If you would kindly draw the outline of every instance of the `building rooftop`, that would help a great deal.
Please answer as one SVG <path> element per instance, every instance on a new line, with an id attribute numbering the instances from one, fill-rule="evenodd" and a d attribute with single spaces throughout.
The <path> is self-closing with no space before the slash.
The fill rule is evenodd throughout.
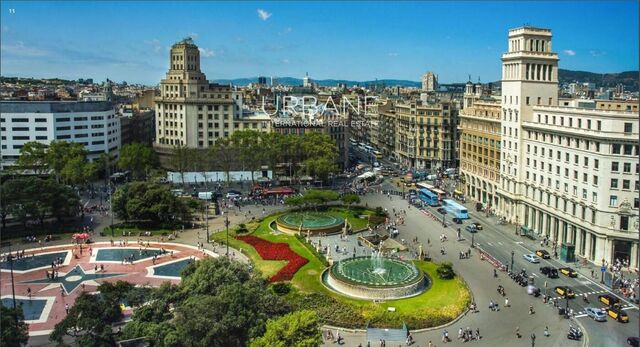
<path id="1" fill-rule="evenodd" d="M 113 104 L 108 101 L 89 101 L 85 102 L 79 101 L 0 101 L 0 113 L 53 113 L 76 112 L 96 112 L 113 110 Z"/>

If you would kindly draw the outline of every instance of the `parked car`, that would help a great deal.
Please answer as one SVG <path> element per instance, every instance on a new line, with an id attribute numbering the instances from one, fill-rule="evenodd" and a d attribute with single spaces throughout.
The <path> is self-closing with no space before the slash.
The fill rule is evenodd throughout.
<path id="1" fill-rule="evenodd" d="M 629 322 L 629 318 L 628 314 L 624 311 L 623 311 L 621 307 L 617 306 L 611 306 L 606 309 L 607 313 L 608 316 L 620 322 L 626 323 Z"/>
<path id="2" fill-rule="evenodd" d="M 628 337 L 627 340 L 627 344 L 633 347 L 640 347 L 640 337 Z"/>
<path id="3" fill-rule="evenodd" d="M 576 277 L 578 276 L 577 272 L 573 269 L 569 267 L 562 267 L 564 268 L 559 268 L 559 272 L 566 276 L 571 277 Z"/>
<path id="4" fill-rule="evenodd" d="M 226 197 L 228 199 L 236 198 L 241 196 L 241 192 L 232 190 L 231 190 L 227 192 Z"/>
<path id="5" fill-rule="evenodd" d="M 545 275 L 549 278 L 558 278 L 558 271 L 556 268 L 548 266 L 545 266 L 540 268 L 540 272 Z"/>
<path id="6" fill-rule="evenodd" d="M 442 207 L 441 207 L 437 209 L 438 212 L 442 214 L 446 214 L 446 209 Z"/>
<path id="7" fill-rule="evenodd" d="M 477 230 L 473 224 L 469 225 L 468 224 L 465 228 L 465 230 L 471 233 L 476 233 L 477 231 Z"/>
<path id="8" fill-rule="evenodd" d="M 483 230 L 483 228 L 481 224 L 477 222 L 473 222 L 470 224 L 475 225 L 476 229 L 479 230 Z"/>
<path id="9" fill-rule="evenodd" d="M 522 256 L 524 257 L 523 258 L 528 261 L 532 263 L 539 263 L 540 260 L 539 259 L 535 254 L 526 254 Z"/>
<path id="10" fill-rule="evenodd" d="M 607 294 L 603 295 L 598 296 L 598 300 L 602 303 L 608 306 L 612 306 L 620 303 L 620 301 L 617 297 Z"/>
<path id="11" fill-rule="evenodd" d="M 596 321 L 602 322 L 606 321 L 606 316 L 607 316 L 606 312 L 602 309 L 593 307 L 588 307 L 584 310 L 588 316 L 592 318 Z"/>
<path id="12" fill-rule="evenodd" d="M 568 287 L 562 286 L 558 286 L 554 288 L 554 291 L 559 295 L 563 297 L 570 298 L 575 298 L 575 293 Z"/>
<path id="13" fill-rule="evenodd" d="M 544 259 L 548 259 L 550 258 L 550 254 L 545 250 L 536 250 L 535 253 L 538 256 Z"/>
<path id="14" fill-rule="evenodd" d="M 476 203 L 476 206 L 475 207 L 477 212 L 479 212 L 483 210 L 483 206 L 482 203 Z"/>

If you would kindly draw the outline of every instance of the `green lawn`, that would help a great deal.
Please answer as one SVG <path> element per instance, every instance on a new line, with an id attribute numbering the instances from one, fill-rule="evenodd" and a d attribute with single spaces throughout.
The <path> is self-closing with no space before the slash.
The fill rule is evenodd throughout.
<path id="1" fill-rule="evenodd" d="M 291 303 L 299 308 L 310 308 L 316 310 L 322 319 L 329 324 L 336 324 L 347 327 L 363 327 L 368 321 L 370 325 L 385 327 L 399 327 L 405 322 L 412 328 L 420 328 L 439 325 L 452 320 L 464 311 L 470 301 L 470 293 L 462 281 L 457 278 L 450 280 L 440 280 L 436 273 L 437 264 L 428 262 L 416 261 L 415 264 L 429 276 L 432 282 L 429 290 L 419 296 L 398 300 L 392 300 L 375 304 L 371 301 L 349 298 L 327 289 L 321 282 L 320 276 L 325 268 L 322 261 L 315 256 L 298 238 L 289 235 L 272 233 L 268 226 L 278 215 L 266 217 L 259 225 L 247 225 L 248 230 L 255 230 L 252 235 L 274 242 L 286 243 L 296 252 L 310 261 L 296 273 L 291 282 L 296 289 L 287 296 Z M 251 258 L 257 268 L 267 277 L 276 273 L 280 267 L 284 265 L 285 261 L 266 261 L 261 259 L 253 247 L 234 238 L 235 233 L 231 232 L 229 246 L 239 249 Z M 349 223 L 357 223 L 358 218 L 349 218 L 350 213 L 344 210 L 331 210 L 349 219 Z M 213 235 L 213 239 L 219 242 L 225 242 L 226 234 L 222 232 Z M 389 312 L 388 307 L 394 307 L 396 312 Z"/>

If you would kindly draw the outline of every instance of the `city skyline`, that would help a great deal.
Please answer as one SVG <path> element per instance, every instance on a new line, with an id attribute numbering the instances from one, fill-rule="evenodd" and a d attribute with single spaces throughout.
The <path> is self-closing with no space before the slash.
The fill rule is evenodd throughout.
<path id="1" fill-rule="evenodd" d="M 378 79 L 401 79 L 417 81 L 425 71 L 435 71 L 442 83 L 465 81 L 469 74 L 484 81 L 500 81 L 500 67 L 495 63 L 506 50 L 504 30 L 528 24 L 552 29 L 554 34 L 553 50 L 560 56 L 560 68 L 605 73 L 638 70 L 637 2 L 564 2 L 559 4 L 544 2 L 510 3 L 482 2 L 423 2 L 392 4 L 380 2 L 334 3 L 278 3 L 260 2 L 238 3 L 163 3 L 163 7 L 154 7 L 152 2 L 85 3 L 67 2 L 60 3 L 8 2 L 2 4 L 2 44 L 1 48 L 3 76 L 47 78 L 57 77 L 71 79 L 83 78 L 106 79 L 156 85 L 166 72 L 168 51 L 172 44 L 190 35 L 201 49 L 202 70 L 210 80 L 271 76 L 302 77 L 307 71 L 313 79 L 342 79 L 364 81 Z"/>

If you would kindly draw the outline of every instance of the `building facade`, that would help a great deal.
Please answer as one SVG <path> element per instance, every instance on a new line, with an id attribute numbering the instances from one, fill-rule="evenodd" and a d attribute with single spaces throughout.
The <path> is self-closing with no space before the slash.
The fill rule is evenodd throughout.
<path id="1" fill-rule="evenodd" d="M 434 91 L 438 89 L 437 75 L 436 75 L 432 72 L 428 72 L 423 75 L 422 76 L 422 91 L 426 92 L 430 92 Z"/>
<path id="2" fill-rule="evenodd" d="M 551 30 L 523 26 L 509 31 L 508 52 L 502 55 L 503 71 L 501 106 L 501 149 L 500 184 L 497 190 L 499 200 L 497 213 L 519 226 L 521 230 L 547 236 L 559 244 L 573 245 L 577 255 L 596 263 L 611 263 L 617 259 L 628 260 L 633 268 L 638 266 L 638 164 L 638 112 L 614 110 L 572 107 L 581 103 L 558 102 L 558 57 L 551 49 Z"/>
<path id="3" fill-rule="evenodd" d="M 465 93 L 464 102 L 465 107 L 459 113 L 460 123 L 459 129 L 460 135 L 460 144 L 459 148 L 460 158 L 460 181 L 458 189 L 466 196 L 487 206 L 498 206 L 499 198 L 496 193 L 500 180 L 501 127 L 501 101 L 488 97 L 483 97 L 481 89 L 476 88 L 469 82 Z"/>
<path id="4" fill-rule="evenodd" d="M 103 153 L 108 153 L 117 159 L 121 143 L 120 119 L 116 117 L 114 108 L 111 102 L 106 101 L 94 102 L 60 101 L 33 102 L 29 101 L 1 101 L 0 106 L 0 133 L 2 158 L 1 163 L 2 168 L 13 165 L 18 158 L 24 144 L 31 141 L 35 141 L 48 145 L 51 141 L 60 140 L 82 143 L 88 152 L 88 160 L 95 160 Z"/>
<path id="5" fill-rule="evenodd" d="M 235 130 L 252 129 L 260 131 L 268 131 L 270 127 L 269 120 L 243 111 L 242 94 L 234 90 L 231 86 L 209 83 L 205 75 L 200 69 L 200 53 L 198 47 L 188 38 L 173 45 L 169 57 L 169 70 L 160 84 L 160 95 L 155 98 L 156 116 L 156 140 L 153 146 L 161 153 L 168 153 L 176 146 L 185 146 L 191 148 L 206 148 L 213 145 L 217 139 L 229 137 Z"/>

